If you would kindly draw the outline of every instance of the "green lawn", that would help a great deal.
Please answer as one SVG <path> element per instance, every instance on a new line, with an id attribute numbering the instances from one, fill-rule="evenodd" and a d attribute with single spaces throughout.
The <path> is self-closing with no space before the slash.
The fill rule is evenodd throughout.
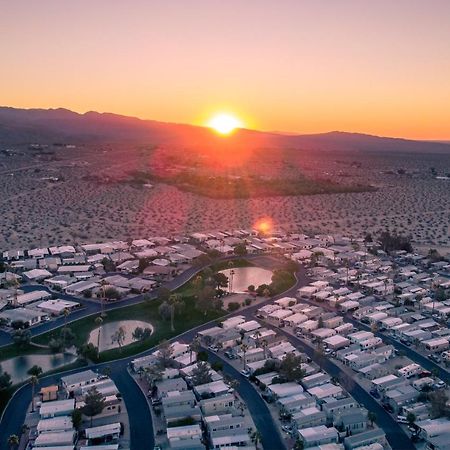
<path id="1" fill-rule="evenodd" d="M 175 316 L 174 325 L 175 331 L 171 331 L 170 322 L 161 320 L 158 310 L 162 300 L 153 300 L 107 312 L 106 316 L 103 323 L 107 323 L 122 320 L 138 320 L 150 322 L 154 328 L 154 332 L 148 340 L 135 342 L 120 349 L 113 349 L 105 351 L 100 354 L 100 361 L 104 362 L 131 355 L 141 352 L 158 344 L 164 339 L 169 339 L 181 333 L 211 320 L 217 319 L 224 314 L 222 311 L 209 311 L 206 315 L 195 308 L 195 299 L 191 296 L 184 297 L 185 307 L 182 313 Z M 90 331 L 97 327 L 94 319 L 98 316 L 92 316 L 75 321 L 69 325 L 76 337 L 75 345 L 79 346 L 87 341 Z M 59 329 L 37 336 L 33 341 L 40 344 L 47 344 L 50 339 L 58 335 Z"/>

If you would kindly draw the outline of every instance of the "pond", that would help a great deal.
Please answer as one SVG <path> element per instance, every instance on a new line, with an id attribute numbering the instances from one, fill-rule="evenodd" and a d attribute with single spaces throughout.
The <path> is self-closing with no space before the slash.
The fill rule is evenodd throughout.
<path id="1" fill-rule="evenodd" d="M 151 324 L 147 322 L 135 320 L 125 320 L 121 321 L 118 321 L 106 323 L 99 327 L 95 328 L 90 332 L 88 342 L 93 344 L 99 348 L 99 352 L 119 347 L 118 343 L 111 338 L 117 332 L 120 327 L 122 327 L 125 333 L 123 340 L 122 347 L 130 344 L 136 342 L 132 334 L 137 327 L 144 329 L 149 328 L 153 334 L 153 328 Z"/>
<path id="2" fill-rule="evenodd" d="M 242 293 L 247 292 L 248 285 L 254 285 L 256 288 L 263 284 L 270 284 L 273 272 L 269 270 L 257 267 L 242 267 L 220 271 L 228 277 L 229 283 L 228 288 L 230 292 L 237 293 Z M 230 272 L 233 271 L 233 274 Z"/>
<path id="3" fill-rule="evenodd" d="M 64 354 L 46 354 L 26 355 L 20 356 L 5 360 L 0 363 L 2 370 L 8 373 L 11 377 L 14 384 L 25 380 L 31 377 L 27 373 L 28 370 L 35 365 L 40 366 L 43 370 L 45 372 L 56 369 L 60 367 L 71 363 L 76 360 L 76 356 L 72 354 Z"/>

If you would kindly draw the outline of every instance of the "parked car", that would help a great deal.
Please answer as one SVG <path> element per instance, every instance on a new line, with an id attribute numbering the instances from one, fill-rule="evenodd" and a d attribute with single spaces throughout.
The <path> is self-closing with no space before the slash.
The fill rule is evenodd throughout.
<path id="1" fill-rule="evenodd" d="M 384 404 L 382 405 L 385 410 L 391 413 L 393 412 L 393 409 L 391 405 L 387 404 Z"/>
<path id="2" fill-rule="evenodd" d="M 407 424 L 408 422 L 406 416 L 400 415 L 397 416 L 397 421 L 398 423 Z"/>
<path id="3" fill-rule="evenodd" d="M 217 352 L 220 350 L 220 347 L 214 345 L 210 345 L 208 348 L 210 351 Z"/>
<path id="4" fill-rule="evenodd" d="M 435 355 L 430 355 L 432 356 L 431 358 L 434 362 L 439 363 L 441 362 L 441 358 L 439 356 Z"/>
<path id="5" fill-rule="evenodd" d="M 247 378 L 250 377 L 251 373 L 248 369 L 245 369 L 239 372 L 243 375 L 243 376 Z"/>
<path id="6" fill-rule="evenodd" d="M 380 395 L 377 390 L 371 390 L 370 393 L 374 398 L 380 398 Z"/>

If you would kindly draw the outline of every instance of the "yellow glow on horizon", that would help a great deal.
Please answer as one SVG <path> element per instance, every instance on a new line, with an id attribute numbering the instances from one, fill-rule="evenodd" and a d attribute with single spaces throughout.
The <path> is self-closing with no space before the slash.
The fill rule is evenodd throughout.
<path id="1" fill-rule="evenodd" d="M 230 114 L 220 113 L 211 118 L 206 125 L 211 128 L 218 133 L 224 135 L 229 135 L 238 128 L 241 128 L 243 125 L 241 121 L 236 117 Z"/>

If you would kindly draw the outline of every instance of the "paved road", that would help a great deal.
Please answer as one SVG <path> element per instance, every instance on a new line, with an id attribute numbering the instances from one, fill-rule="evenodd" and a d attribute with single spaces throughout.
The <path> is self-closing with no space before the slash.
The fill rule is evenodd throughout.
<path id="1" fill-rule="evenodd" d="M 360 385 L 353 381 L 352 377 L 345 372 L 330 359 L 318 355 L 313 346 L 305 345 L 302 340 L 292 335 L 284 330 L 265 324 L 282 334 L 296 347 L 300 348 L 314 361 L 320 365 L 322 369 L 332 376 L 337 378 L 342 387 L 352 395 L 358 403 L 362 404 L 365 408 L 376 413 L 377 417 L 377 423 L 385 432 L 388 440 L 393 450 L 403 450 L 409 448 L 413 448 L 409 438 L 400 426 L 391 415 L 386 412 L 373 397 L 364 390 Z"/>
<path id="2" fill-rule="evenodd" d="M 146 399 L 137 385 L 127 371 L 127 365 L 132 358 L 99 365 L 90 366 L 83 369 L 77 369 L 66 372 L 65 374 L 69 374 L 90 368 L 94 370 L 100 370 L 105 367 L 111 368 L 111 377 L 115 382 L 119 390 L 123 395 L 123 399 L 126 405 L 129 418 L 131 449 L 153 450 L 154 444 L 154 440 L 151 416 Z M 12 434 L 19 434 L 22 425 L 25 419 L 25 413 L 31 401 L 31 384 L 26 384 L 17 391 L 4 413 L 0 425 L 0 450 L 10 450 L 6 443 L 7 437 Z M 58 374 L 44 377 L 40 381 L 39 387 L 42 387 L 54 384 L 58 384 L 62 375 Z"/>
<path id="3" fill-rule="evenodd" d="M 223 372 L 239 382 L 237 390 L 239 394 L 246 404 L 252 417 L 256 427 L 261 434 L 261 440 L 264 449 L 275 449 L 279 450 L 286 449 L 285 443 L 281 437 L 277 426 L 265 402 L 257 392 L 249 380 L 240 374 L 241 373 L 228 363 L 213 353 L 208 351 L 210 362 L 220 361 L 223 365 Z"/>
<path id="4" fill-rule="evenodd" d="M 57 293 L 58 298 L 79 302 L 83 307 L 70 314 L 67 323 L 92 315 L 100 313 L 101 309 L 101 305 L 99 301 L 77 297 L 63 293 Z M 171 290 L 177 290 L 210 264 L 206 264 L 198 267 L 192 267 L 183 272 L 171 280 L 161 285 Z M 64 316 L 47 322 L 45 322 L 30 328 L 31 333 L 33 337 L 47 332 L 64 325 Z M 104 310 L 108 311 L 133 305 L 140 303 L 144 301 L 144 295 L 136 295 L 136 296 L 111 303 L 105 302 Z M 276 261 L 275 257 L 266 255 L 248 255 L 244 258 L 248 260 L 259 259 L 265 265 L 270 267 Z M 12 343 L 12 339 L 10 333 L 0 329 L 0 347 L 8 345 Z M 27 292 L 38 290 L 45 290 L 52 293 L 47 287 L 39 284 L 29 284 L 22 287 Z M 217 262 L 221 262 L 236 259 L 236 256 L 226 256 L 218 259 Z M 157 299 L 157 291 L 146 294 L 146 298 Z"/>
<path id="5" fill-rule="evenodd" d="M 153 450 L 154 441 L 150 411 L 146 400 L 141 390 L 135 385 L 134 381 L 127 372 L 127 366 L 137 355 L 108 363 L 92 365 L 88 368 L 95 370 L 100 370 L 105 367 L 111 367 L 111 377 L 116 382 L 128 409 L 131 432 L 131 450 Z M 11 434 L 18 434 L 25 419 L 26 411 L 31 400 L 31 388 L 29 383 L 17 391 L 3 413 L 0 424 L 0 450 L 9 450 L 4 440 Z M 292 296 L 300 287 L 305 285 L 310 281 L 301 267 L 297 275 L 297 282 L 292 288 L 282 294 L 258 304 L 249 307 L 243 311 L 239 311 L 228 315 L 227 317 L 243 314 L 251 319 L 258 308 L 278 298 L 285 296 Z M 258 413 L 261 399 L 256 391 L 250 386 L 248 390 L 243 386 L 243 393 L 252 405 L 250 412 Z M 211 323 L 209 323 L 188 331 L 171 340 L 190 342 L 195 336 L 198 331 L 211 327 Z M 61 377 L 61 373 L 41 378 L 40 387 L 57 383 Z M 264 427 L 264 420 L 259 416 L 253 419 L 262 432 Z M 142 356 L 149 354 L 156 349 L 152 348 L 138 355 Z M 78 369 L 67 372 L 67 374 L 78 372 L 85 369 Z M 270 439 L 267 435 L 265 439 Z"/>
<path id="6" fill-rule="evenodd" d="M 436 371 L 440 379 L 450 385 L 450 375 L 449 371 L 429 359 L 412 348 L 403 344 L 396 338 L 384 332 L 377 331 L 374 334 L 382 339 L 387 344 L 393 345 L 398 350 L 402 352 L 407 357 L 429 371 Z M 370 326 L 354 319 L 351 313 L 346 313 L 343 317 L 346 322 L 350 323 L 356 327 L 368 331 L 372 331 Z M 328 306 L 327 304 L 301 299 L 302 302 L 321 307 L 330 311 L 335 312 L 335 308 Z"/>

